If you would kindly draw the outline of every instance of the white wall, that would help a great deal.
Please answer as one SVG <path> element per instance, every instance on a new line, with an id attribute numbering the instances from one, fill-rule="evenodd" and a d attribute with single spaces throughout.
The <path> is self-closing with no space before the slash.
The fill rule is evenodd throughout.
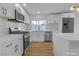
<path id="1" fill-rule="evenodd" d="M 77 13 L 75 14 L 74 23 L 74 31 L 75 33 L 79 33 L 79 13 Z"/>

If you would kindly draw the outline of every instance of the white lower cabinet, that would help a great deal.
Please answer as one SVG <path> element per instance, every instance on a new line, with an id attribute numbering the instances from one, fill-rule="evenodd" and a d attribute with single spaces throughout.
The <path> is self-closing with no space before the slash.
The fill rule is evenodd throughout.
<path id="1" fill-rule="evenodd" d="M 54 52 L 55 56 L 79 56 L 79 38 L 78 40 L 79 35 L 72 36 L 68 36 L 71 34 L 63 35 L 65 34 L 55 34 L 54 32 L 53 36 L 53 40 L 54 48 Z"/>
<path id="2" fill-rule="evenodd" d="M 9 42 L 4 43 L 1 45 L 0 46 L 0 56 L 21 56 L 23 52 L 23 40 L 22 35 L 14 38 L 17 38 Z"/>
<path id="3" fill-rule="evenodd" d="M 31 37 L 30 41 L 33 42 L 40 42 L 44 41 L 44 31 L 32 31 L 31 33 Z"/>
<path id="4" fill-rule="evenodd" d="M 20 37 L 19 39 L 17 39 L 15 44 L 16 44 L 15 48 L 16 52 L 17 57 L 18 56 L 22 55 L 23 51 L 23 41 Z"/>
<path id="5" fill-rule="evenodd" d="M 79 40 L 69 40 L 69 48 L 68 55 L 71 56 L 79 56 Z"/>
<path id="6" fill-rule="evenodd" d="M 15 44 L 12 42 L 7 42 L 7 43 L 1 46 L 0 47 L 0 56 L 11 56 L 15 55 L 15 47 L 14 49 Z"/>
<path id="7" fill-rule="evenodd" d="M 59 36 L 53 34 L 53 38 L 54 50 L 54 55 L 57 56 L 67 56 L 68 54 L 68 49 L 69 43 L 68 45 L 69 42 L 65 39 Z"/>

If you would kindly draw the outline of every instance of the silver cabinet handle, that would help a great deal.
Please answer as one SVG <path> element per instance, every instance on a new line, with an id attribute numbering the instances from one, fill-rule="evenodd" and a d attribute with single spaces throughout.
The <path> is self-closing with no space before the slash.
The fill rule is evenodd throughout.
<path id="1" fill-rule="evenodd" d="M 7 9 L 5 9 L 5 15 L 7 15 Z"/>
<path id="2" fill-rule="evenodd" d="M 7 9 L 3 7 L 2 8 L 2 14 L 7 15 Z"/>
<path id="3" fill-rule="evenodd" d="M 4 7 L 2 7 L 2 14 L 4 14 Z"/>
<path id="4" fill-rule="evenodd" d="M 11 43 L 6 46 L 7 47 L 9 47 L 13 44 Z"/>
<path id="5" fill-rule="evenodd" d="M 16 45 L 15 48 L 14 52 L 17 52 L 18 50 L 18 45 Z"/>

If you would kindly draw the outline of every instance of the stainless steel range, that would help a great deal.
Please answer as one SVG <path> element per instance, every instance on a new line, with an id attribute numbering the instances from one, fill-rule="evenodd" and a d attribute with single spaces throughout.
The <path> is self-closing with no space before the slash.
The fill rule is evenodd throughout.
<path id="1" fill-rule="evenodd" d="M 30 40 L 30 33 L 28 32 L 24 34 L 23 37 L 23 51 L 25 51 L 29 44 Z"/>
<path id="2" fill-rule="evenodd" d="M 17 29 L 19 28 L 9 28 L 9 34 L 23 34 L 23 51 L 24 53 L 29 44 L 30 40 L 30 32 L 28 31 L 22 31 Z"/>

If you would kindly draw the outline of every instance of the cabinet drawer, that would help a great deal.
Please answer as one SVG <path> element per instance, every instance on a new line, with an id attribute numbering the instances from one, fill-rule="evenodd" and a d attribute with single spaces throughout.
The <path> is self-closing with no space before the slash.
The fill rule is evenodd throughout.
<path id="1" fill-rule="evenodd" d="M 16 55 L 15 48 L 15 44 L 12 42 L 7 42 L 7 43 L 0 46 L 0 52 L 1 50 L 0 55 L 1 57 L 1 55 L 6 56 L 12 56 Z"/>

